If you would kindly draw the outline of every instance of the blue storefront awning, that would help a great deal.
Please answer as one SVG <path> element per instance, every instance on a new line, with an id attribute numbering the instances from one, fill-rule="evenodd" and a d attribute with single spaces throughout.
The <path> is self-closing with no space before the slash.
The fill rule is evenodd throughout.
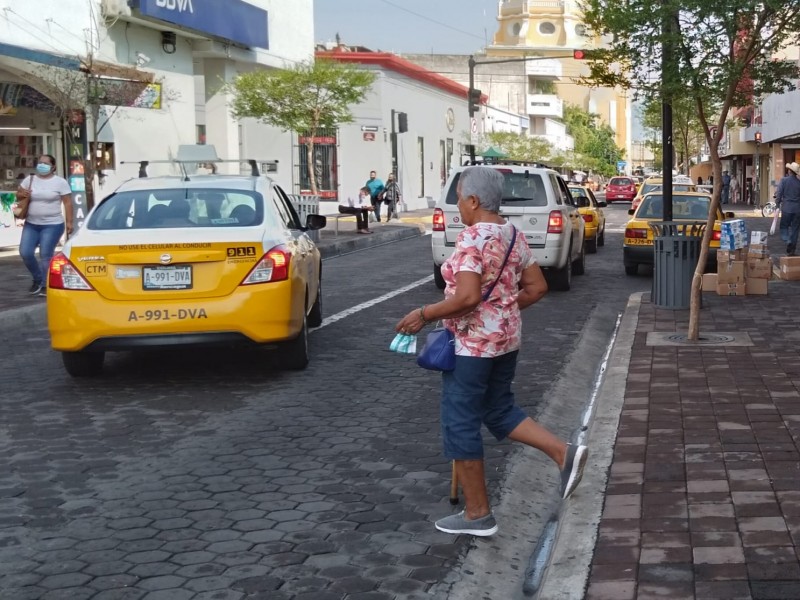
<path id="1" fill-rule="evenodd" d="M 39 50 L 34 50 L 0 42 L 0 56 L 6 56 L 40 64 L 76 71 L 81 69 L 82 65 L 81 61 L 77 57 L 73 57 L 55 54 Z"/>

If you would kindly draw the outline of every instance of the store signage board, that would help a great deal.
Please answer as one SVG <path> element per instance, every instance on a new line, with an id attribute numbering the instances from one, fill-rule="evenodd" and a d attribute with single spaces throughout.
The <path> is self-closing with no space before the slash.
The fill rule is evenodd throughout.
<path id="1" fill-rule="evenodd" d="M 202 33 L 208 34 L 250 47 L 269 49 L 268 30 L 268 12 L 241 0 L 134 0 L 133 6 L 143 16 L 164 21 Z"/>
<path id="2" fill-rule="evenodd" d="M 121 106 L 135 108 L 162 109 L 162 87 L 160 83 L 148 83 L 121 79 L 93 78 L 89 88 L 90 94 L 89 103 L 110 106 Z"/>

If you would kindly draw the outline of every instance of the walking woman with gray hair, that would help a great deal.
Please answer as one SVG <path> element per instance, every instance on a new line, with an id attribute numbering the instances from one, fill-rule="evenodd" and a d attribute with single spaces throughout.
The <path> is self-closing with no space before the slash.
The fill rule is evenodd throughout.
<path id="1" fill-rule="evenodd" d="M 455 470 L 465 498 L 465 511 L 435 521 L 436 529 L 447 533 L 489 536 L 497 532 L 498 527 L 489 505 L 484 469 L 481 429 L 483 423 L 498 440 L 509 438 L 543 451 L 555 462 L 561 472 L 560 496 L 568 498 L 579 483 L 588 454 L 586 447 L 568 444 L 531 419 L 517 406 L 511 389 L 521 342 L 521 310 L 539 301 L 548 292 L 545 279 L 524 236 L 499 215 L 504 181 L 502 173 L 490 167 L 479 166 L 464 169 L 457 185 L 458 210 L 465 228 L 458 237 L 454 254 L 442 265 L 442 274 L 446 282 L 445 300 L 411 311 L 395 326 L 399 333 L 416 334 L 427 324 L 441 320 L 455 336 L 455 370 L 442 373 L 441 430 L 445 457 L 454 460 Z M 484 300 L 482 295 L 496 283 L 489 296 Z"/>

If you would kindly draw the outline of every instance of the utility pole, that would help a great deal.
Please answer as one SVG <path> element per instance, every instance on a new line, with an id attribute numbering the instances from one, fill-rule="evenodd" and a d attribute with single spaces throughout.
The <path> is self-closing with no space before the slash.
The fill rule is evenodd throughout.
<path id="1" fill-rule="evenodd" d="M 473 102 L 473 97 L 475 93 L 474 72 L 476 64 L 475 58 L 471 55 L 468 60 L 469 70 L 468 112 L 470 119 L 470 138 L 469 151 L 471 164 L 474 164 L 476 160 L 476 151 L 474 141 L 472 137 L 472 121 L 475 117 L 475 105 Z"/>
<path id="2" fill-rule="evenodd" d="M 673 221 L 673 184 L 674 152 L 673 129 L 672 92 L 674 66 L 674 57 L 673 36 L 674 28 L 673 21 L 674 15 L 668 5 L 669 0 L 662 0 L 662 5 L 665 9 L 663 25 L 662 60 L 662 158 L 663 169 L 662 180 L 663 211 L 662 221 Z"/>
<path id="3" fill-rule="evenodd" d="M 390 135 L 391 149 L 392 171 L 397 181 L 398 175 L 398 141 L 396 127 L 396 113 L 395 109 L 391 109 L 391 131 Z"/>

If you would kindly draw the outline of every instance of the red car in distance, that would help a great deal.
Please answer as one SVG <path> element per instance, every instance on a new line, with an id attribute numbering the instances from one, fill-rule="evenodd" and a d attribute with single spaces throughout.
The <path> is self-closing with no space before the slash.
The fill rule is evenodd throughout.
<path id="1" fill-rule="evenodd" d="M 637 192 L 636 182 L 633 178 L 625 176 L 618 176 L 612 177 L 606 187 L 606 202 L 610 204 L 615 201 L 625 201 L 632 202 Z"/>

